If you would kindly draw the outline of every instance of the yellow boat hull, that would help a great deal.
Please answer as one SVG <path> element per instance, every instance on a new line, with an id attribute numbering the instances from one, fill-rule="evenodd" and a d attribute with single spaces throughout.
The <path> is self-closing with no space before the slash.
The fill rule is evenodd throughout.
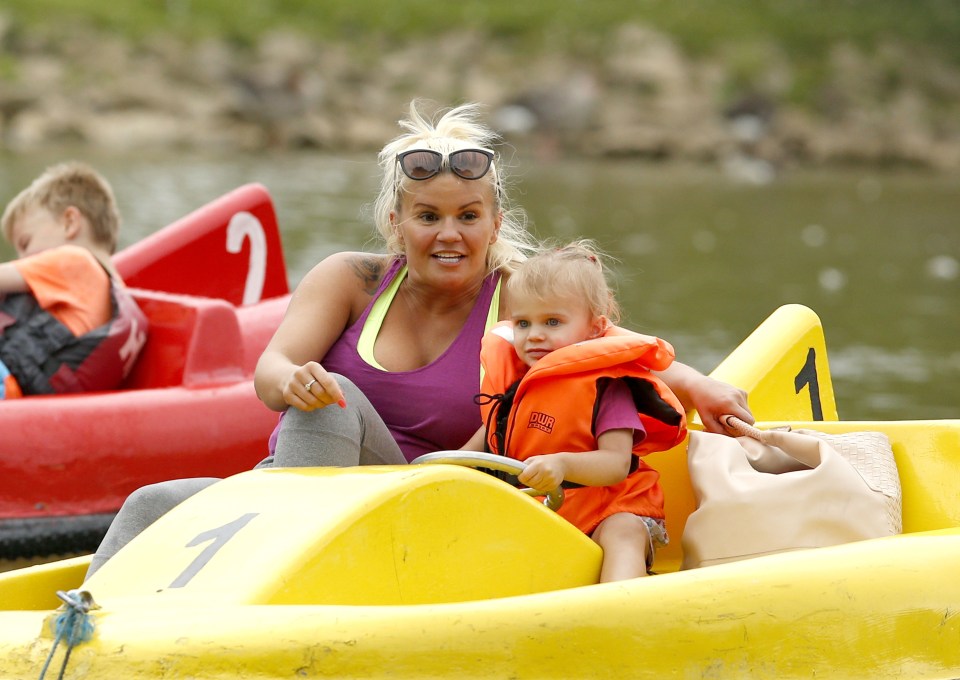
<path id="1" fill-rule="evenodd" d="M 616 584 L 598 585 L 549 594 L 439 605 L 383 606 L 312 605 L 170 606 L 120 608 L 97 616 L 95 639 L 74 649 L 67 678 L 401 677 L 558 677 L 954 678 L 960 668 L 957 568 L 960 563 L 960 535 L 954 532 L 893 538 L 894 547 L 881 541 L 761 558 L 739 565 L 727 565 Z M 3 620 L 4 648 L 0 669 L 6 677 L 34 677 L 53 641 L 39 634 L 45 615 L 26 611 Z M 944 565 L 938 570 L 921 569 L 920 564 L 933 561 Z"/>
<path id="2" fill-rule="evenodd" d="M 102 608 L 89 612 L 93 635 L 71 647 L 65 678 L 98 678 L 485 677 L 960 678 L 960 525 L 960 420 L 895 422 L 810 422 L 817 404 L 799 375 L 814 348 L 820 414 L 827 419 L 836 414 L 818 320 L 802 307 L 775 313 L 776 329 L 762 327 L 721 365 L 726 377 L 748 390 L 755 413 L 829 431 L 879 429 L 890 435 L 902 477 L 905 533 L 901 536 L 776 555 L 689 571 L 677 571 L 682 525 L 693 503 L 682 447 L 655 455 L 664 480 L 672 545 L 657 556 L 656 577 L 596 585 L 602 555 L 595 544 L 534 500 L 482 473 L 454 466 L 250 471 L 223 481 L 178 507 L 132 542 L 83 586 Z M 0 678 L 36 678 L 46 660 L 57 672 L 67 657 L 64 641 L 53 655 L 56 590 L 80 587 L 88 557 L 0 574 Z M 769 371 L 754 368 L 758 341 Z"/>

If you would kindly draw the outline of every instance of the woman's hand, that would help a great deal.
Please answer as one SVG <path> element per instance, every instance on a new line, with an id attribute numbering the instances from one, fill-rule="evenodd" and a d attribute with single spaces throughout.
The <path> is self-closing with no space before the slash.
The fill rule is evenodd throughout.
<path id="1" fill-rule="evenodd" d="M 756 422 L 748 406 L 746 392 L 729 384 L 713 379 L 678 361 L 674 361 L 670 366 L 659 374 L 680 400 L 685 409 L 696 409 L 707 431 L 723 434 L 730 434 L 719 421 L 720 416 L 733 415 L 750 424 Z"/>
<path id="2" fill-rule="evenodd" d="M 688 392 L 691 403 L 698 413 L 706 430 L 710 432 L 725 434 L 730 434 L 718 419 L 725 415 L 732 415 L 752 425 L 755 420 L 749 408 L 746 392 L 727 383 L 702 375 L 699 380 L 692 384 Z"/>
<path id="3" fill-rule="evenodd" d="M 309 362 L 301 366 L 297 367 L 289 375 L 281 386 L 283 398 L 287 405 L 308 412 L 336 403 L 343 409 L 346 405 L 344 397 L 339 385 L 318 362 Z"/>

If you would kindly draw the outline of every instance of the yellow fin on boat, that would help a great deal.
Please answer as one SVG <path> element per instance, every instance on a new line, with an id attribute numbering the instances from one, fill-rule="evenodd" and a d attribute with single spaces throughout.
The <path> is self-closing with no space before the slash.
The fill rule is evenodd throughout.
<path id="1" fill-rule="evenodd" d="M 737 386 L 749 393 L 749 406 L 757 420 L 837 420 L 838 416 L 828 362 L 824 333 L 819 317 L 810 309 L 797 303 L 780 307 L 760 325 L 709 375 L 714 378 Z"/>
<path id="2" fill-rule="evenodd" d="M 84 586 L 104 605 L 126 597 L 174 598 L 236 604 L 418 604 L 474 600 L 548 591 L 597 583 L 602 555 L 598 546 L 569 523 L 521 492 L 505 492 L 504 482 L 479 471 L 440 466 L 258 469 L 220 481 L 162 517 L 107 563 Z M 544 568 L 544 563 L 562 554 L 562 569 Z"/>

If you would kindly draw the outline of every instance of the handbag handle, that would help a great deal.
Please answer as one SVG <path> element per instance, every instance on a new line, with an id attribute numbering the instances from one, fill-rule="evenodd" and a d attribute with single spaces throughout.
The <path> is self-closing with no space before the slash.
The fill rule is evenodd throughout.
<path id="1" fill-rule="evenodd" d="M 761 430 L 730 414 L 719 417 L 720 422 L 736 436 L 744 436 L 758 441 L 765 445 L 778 448 L 782 453 L 810 468 L 818 467 L 822 460 L 821 446 L 827 443 L 822 440 L 811 435 L 792 431 L 790 427 Z"/>
<path id="2" fill-rule="evenodd" d="M 720 417 L 720 421 L 728 430 L 737 436 L 746 436 L 760 441 L 764 440 L 763 431 L 749 424 L 735 416 L 727 414 Z"/>
<path id="3" fill-rule="evenodd" d="M 726 428 L 736 436 L 746 436 L 769 445 L 782 445 L 783 440 L 782 433 L 789 433 L 794 432 L 789 425 L 763 430 L 749 424 L 735 416 L 729 414 L 720 417 L 719 420 Z"/>

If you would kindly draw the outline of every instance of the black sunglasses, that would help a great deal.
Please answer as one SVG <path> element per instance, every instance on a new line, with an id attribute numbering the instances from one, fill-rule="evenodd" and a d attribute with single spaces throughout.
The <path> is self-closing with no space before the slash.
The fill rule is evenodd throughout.
<path id="1" fill-rule="evenodd" d="M 412 180 L 424 180 L 434 177 L 442 170 L 444 157 L 439 151 L 419 149 L 406 151 L 398 154 L 397 160 L 404 174 Z M 452 152 L 446 157 L 450 170 L 459 177 L 469 180 L 479 179 L 486 175 L 492 164 L 494 153 L 484 149 L 463 149 Z"/>

